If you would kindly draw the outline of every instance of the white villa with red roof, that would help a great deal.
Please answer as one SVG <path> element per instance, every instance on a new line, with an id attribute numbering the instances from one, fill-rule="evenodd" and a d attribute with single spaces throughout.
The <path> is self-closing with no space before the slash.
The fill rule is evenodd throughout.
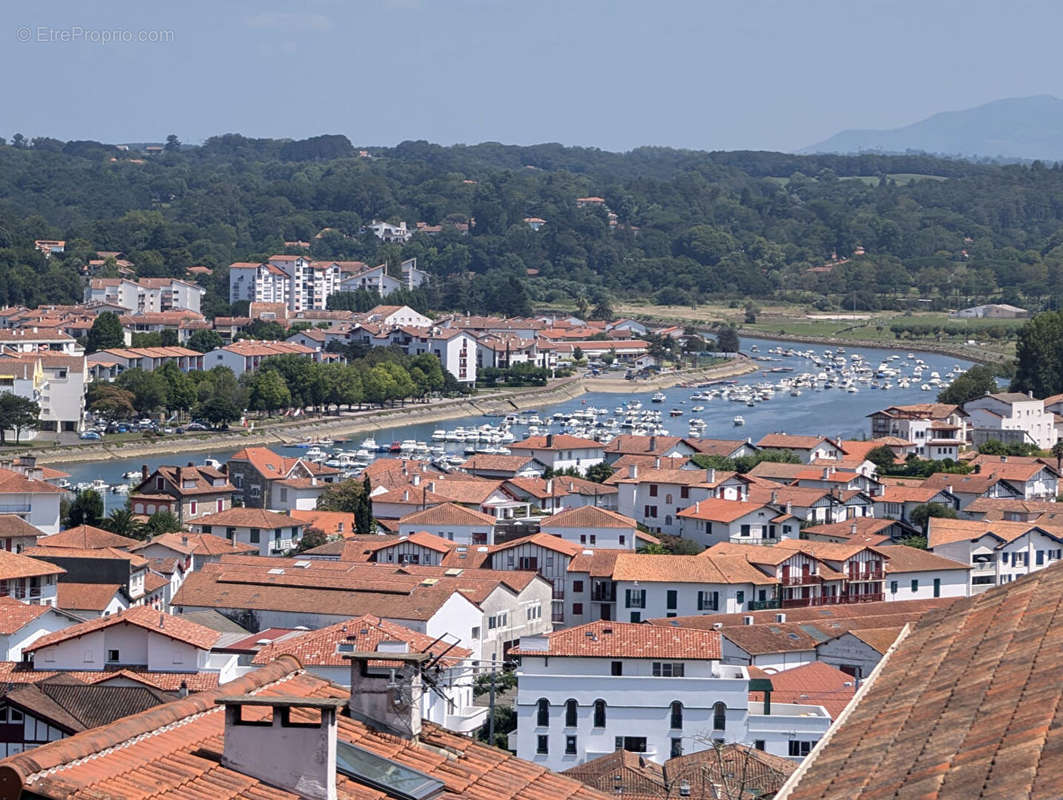
<path id="1" fill-rule="evenodd" d="M 831 718 L 823 706 L 770 703 L 750 701 L 750 689 L 771 687 L 770 683 L 751 683 L 747 667 L 722 664 L 719 631 L 606 621 L 599 621 L 542 636 L 524 637 L 513 653 L 520 656 L 517 697 L 517 730 L 509 737 L 519 756 L 550 769 L 564 769 L 617 750 L 631 751 L 659 764 L 671 757 L 712 747 L 714 741 L 741 742 L 780 756 L 807 753 L 829 728 Z"/>
<path id="2" fill-rule="evenodd" d="M 572 467 L 583 470 L 604 461 L 604 446 L 596 441 L 567 434 L 548 434 L 537 436 L 531 436 L 524 440 L 509 445 L 509 449 L 513 454 L 532 457 L 556 471 Z"/>
<path id="3" fill-rule="evenodd" d="M 638 535 L 637 524 L 635 520 L 617 512 L 592 506 L 582 506 L 561 511 L 540 521 L 540 531 L 586 547 L 629 550 L 635 550 Z"/>
<path id="4" fill-rule="evenodd" d="M 782 508 L 768 503 L 715 499 L 694 502 L 690 507 L 680 510 L 677 515 L 680 520 L 680 535 L 708 546 L 721 542 L 760 544 L 772 544 L 782 539 L 797 538 L 801 521 Z"/>

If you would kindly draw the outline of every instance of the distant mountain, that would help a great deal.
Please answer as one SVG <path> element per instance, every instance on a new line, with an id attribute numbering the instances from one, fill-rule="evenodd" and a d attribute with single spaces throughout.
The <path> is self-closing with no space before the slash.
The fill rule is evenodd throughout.
<path id="1" fill-rule="evenodd" d="M 937 154 L 1054 160 L 1063 160 L 1063 100 L 1050 95 L 1040 95 L 1031 97 L 1003 99 L 965 110 L 938 113 L 924 120 L 892 130 L 845 130 L 820 143 L 798 150 L 803 154 L 826 153 L 844 154 L 870 151 L 889 153 L 903 153 L 911 150 Z"/>

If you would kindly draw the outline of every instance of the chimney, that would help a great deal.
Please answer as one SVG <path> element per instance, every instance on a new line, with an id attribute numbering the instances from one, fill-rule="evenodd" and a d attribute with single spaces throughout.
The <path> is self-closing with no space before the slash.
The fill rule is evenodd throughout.
<path id="1" fill-rule="evenodd" d="M 215 703 L 225 706 L 225 723 L 222 765 L 309 800 L 332 800 L 336 798 L 337 713 L 346 704 L 342 698 L 324 698 L 238 695 L 215 698 Z M 315 723 L 291 720 L 291 709 L 307 709 L 314 715 L 320 712 L 320 720 Z M 251 707 L 272 709 L 272 720 L 245 719 L 245 710 Z"/>
<path id="2" fill-rule="evenodd" d="M 715 468 L 707 468 L 705 472 L 706 472 L 706 482 L 711 484 L 715 482 Z"/>
<path id="3" fill-rule="evenodd" d="M 547 433 L 545 440 L 545 444 L 546 448 L 551 448 L 553 445 L 553 439 L 554 437 L 552 433 Z"/>
<path id="4" fill-rule="evenodd" d="M 148 467 L 145 463 L 141 468 L 141 477 L 142 481 L 146 481 L 149 475 Z"/>
<path id="5" fill-rule="evenodd" d="M 786 614 L 781 612 L 775 614 L 775 619 L 776 623 L 786 623 Z"/>
<path id="6" fill-rule="evenodd" d="M 1033 391 L 1032 390 L 1028 390 L 1027 395 L 1029 399 L 1033 399 L 1034 397 Z"/>
<path id="7" fill-rule="evenodd" d="M 637 464 L 630 464 L 628 468 L 628 472 L 629 478 L 633 479 L 637 479 L 638 475 L 638 468 Z"/>
<path id="8" fill-rule="evenodd" d="M 661 468 L 661 461 L 660 457 L 656 457 L 654 461 L 654 468 L 658 470 Z"/>
<path id="9" fill-rule="evenodd" d="M 182 680 L 178 690 L 178 695 L 181 699 L 187 697 L 188 693 L 188 685 L 186 680 Z"/>
<path id="10" fill-rule="evenodd" d="M 822 479 L 827 480 L 830 476 L 830 468 L 828 467 L 824 467 L 822 471 Z"/>
<path id="11" fill-rule="evenodd" d="M 36 464 L 36 456 L 30 455 L 25 455 L 21 457 L 21 461 L 22 465 L 29 469 L 33 469 Z"/>
<path id="12" fill-rule="evenodd" d="M 1002 463 L 1006 463 L 1007 461 L 1007 455 L 1002 455 L 1000 456 L 1000 460 Z"/>
<path id="13" fill-rule="evenodd" d="M 777 504 L 778 500 L 778 490 L 771 490 L 770 501 L 773 504 Z"/>
<path id="14" fill-rule="evenodd" d="M 414 473 L 411 479 L 412 485 L 416 487 L 420 485 L 421 476 L 420 473 Z"/>
<path id="15" fill-rule="evenodd" d="M 857 534 L 858 526 L 855 520 L 850 524 L 850 534 L 855 536 Z"/>
<path id="16" fill-rule="evenodd" d="M 190 461 L 188 462 L 187 463 L 187 467 L 191 468 L 194 467 L 194 462 Z"/>
<path id="17" fill-rule="evenodd" d="M 656 445 L 657 439 L 656 435 L 651 435 L 649 443 L 649 452 L 652 453 L 656 449 Z"/>
<path id="18" fill-rule="evenodd" d="M 753 625 L 755 622 L 755 618 L 751 615 L 745 615 L 743 618 L 743 625 Z"/>
<path id="19" fill-rule="evenodd" d="M 340 645 L 341 655 L 351 661 L 349 712 L 351 717 L 372 727 L 406 739 L 417 739 L 421 730 L 421 708 L 424 691 L 421 676 L 422 667 L 431 657 L 429 653 L 410 652 L 407 642 L 381 641 L 373 651 L 359 651 L 357 637 L 351 637 L 347 643 Z M 388 658 L 389 667 L 371 666 L 371 662 L 377 662 L 384 657 Z"/>
<path id="20" fill-rule="evenodd" d="M 546 493 L 549 497 L 553 495 L 553 478 L 546 480 Z"/>
<path id="21" fill-rule="evenodd" d="M 435 481 L 431 481 L 427 483 L 427 490 L 434 493 L 436 490 L 436 483 Z"/>
<path id="22" fill-rule="evenodd" d="M 409 499 L 409 491 L 410 490 L 406 489 L 403 492 L 403 501 L 408 501 Z"/>
<path id="23" fill-rule="evenodd" d="M 792 515 L 792 503 L 791 501 L 787 501 L 785 508 L 787 516 L 788 515 Z"/>

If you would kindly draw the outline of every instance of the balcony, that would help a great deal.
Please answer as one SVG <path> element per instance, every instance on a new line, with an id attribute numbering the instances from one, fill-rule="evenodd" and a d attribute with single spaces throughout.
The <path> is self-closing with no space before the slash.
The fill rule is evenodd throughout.
<path id="1" fill-rule="evenodd" d="M 862 594 L 851 594 L 843 593 L 838 595 L 818 596 L 802 598 L 783 599 L 781 608 L 791 608 L 850 604 L 881 601 L 885 600 L 883 592 Z"/>
<path id="2" fill-rule="evenodd" d="M 782 608 L 782 603 L 781 598 L 774 598 L 762 601 L 751 601 L 746 604 L 749 611 L 753 611 L 777 609 Z"/>
<path id="3" fill-rule="evenodd" d="M 485 721 L 489 710 L 487 706 L 469 706 L 458 708 L 446 715 L 444 725 L 447 729 L 459 733 L 472 733 L 481 727 Z"/>
<path id="4" fill-rule="evenodd" d="M 591 600 L 595 602 L 601 602 L 612 603 L 616 602 L 616 589 L 614 585 L 606 586 L 596 586 L 592 587 L 592 593 Z"/>
<path id="5" fill-rule="evenodd" d="M 781 584 L 788 587 L 801 586 L 807 586 L 816 585 L 822 583 L 822 579 L 820 576 L 811 574 L 802 574 L 798 575 L 790 575 L 783 578 Z"/>
<path id="6" fill-rule="evenodd" d="M 0 504 L 0 514 L 21 514 L 30 513 L 31 509 L 31 505 L 27 504 L 17 504 Z"/>
<path id="7" fill-rule="evenodd" d="M 885 579 L 884 571 L 880 570 L 873 570 L 873 571 L 861 573 L 857 572 L 846 577 L 849 582 L 868 582 L 881 581 Z"/>

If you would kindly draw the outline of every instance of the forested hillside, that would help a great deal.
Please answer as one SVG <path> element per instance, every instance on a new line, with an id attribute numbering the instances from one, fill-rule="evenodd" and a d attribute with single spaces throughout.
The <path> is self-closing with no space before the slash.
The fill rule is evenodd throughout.
<path id="1" fill-rule="evenodd" d="M 441 277 L 421 305 L 472 311 L 523 312 L 531 299 L 552 302 L 584 296 L 592 306 L 605 295 L 686 304 L 748 296 L 800 300 L 820 308 L 946 308 L 994 298 L 1037 309 L 1056 306 L 1063 290 L 1063 168 L 1041 164 L 1000 166 L 918 156 L 803 156 L 756 152 L 705 153 L 648 147 L 622 154 L 556 145 L 521 147 L 492 144 L 445 147 L 414 141 L 361 154 L 343 136 L 293 142 L 225 135 L 197 147 L 171 147 L 155 157 L 94 143 L 20 139 L 0 147 L 0 304 L 80 301 L 79 269 L 97 250 L 122 251 L 141 276 L 181 276 L 191 264 L 212 267 L 206 312 L 227 312 L 227 263 L 285 252 L 284 241 L 310 241 L 312 257 L 372 261 L 417 257 L 418 265 Z M 373 218 L 443 225 L 441 233 L 416 235 L 406 246 L 386 245 L 358 229 Z M 34 238 L 66 239 L 67 253 L 47 260 L 33 249 Z M 602 196 L 607 207 L 576 207 L 581 196 Z M 547 221 L 537 232 L 523 220 L 531 216 Z M 450 225 L 472 221 L 467 235 Z"/>

